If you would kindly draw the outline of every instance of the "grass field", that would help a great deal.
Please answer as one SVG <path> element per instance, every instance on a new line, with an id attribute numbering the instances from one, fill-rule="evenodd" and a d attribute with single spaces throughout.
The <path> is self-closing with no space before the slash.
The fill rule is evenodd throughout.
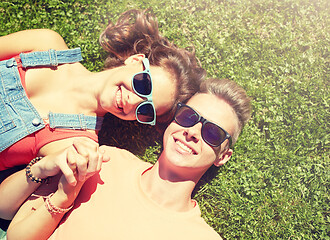
<path id="1" fill-rule="evenodd" d="M 210 172 L 216 177 L 210 182 L 206 182 L 208 176 L 204 177 L 205 182 L 194 195 L 200 204 L 204 219 L 225 239 L 330 239 L 329 217 L 329 147 L 330 143 L 329 134 L 329 44 L 329 28 L 330 2 L 326 0 L 227 0 L 147 0 L 124 1 L 108 0 L 89 1 L 85 0 L 73 1 L 55 0 L 33 1 L 19 0 L 15 1 L 1 0 L 0 5 L 0 36 L 24 29 L 37 28 L 50 28 L 61 34 L 70 47 L 80 46 L 83 52 L 84 64 L 89 70 L 98 71 L 102 69 L 105 55 L 98 44 L 98 36 L 109 20 L 116 20 L 120 13 L 131 8 L 145 9 L 151 7 L 158 19 L 161 33 L 183 48 L 194 45 L 198 56 L 209 77 L 228 78 L 234 80 L 246 89 L 253 100 L 253 117 L 243 132 L 234 149 L 234 158 L 216 172 Z M 132 123 L 122 122 L 111 116 L 107 116 L 100 138 L 101 143 L 115 145 L 129 149 L 145 160 L 154 162 L 161 148 L 161 141 L 152 128 Z"/>

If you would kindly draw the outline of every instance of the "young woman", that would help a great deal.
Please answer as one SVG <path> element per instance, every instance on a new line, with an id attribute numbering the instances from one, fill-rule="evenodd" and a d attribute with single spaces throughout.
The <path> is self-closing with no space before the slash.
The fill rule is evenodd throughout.
<path id="1" fill-rule="evenodd" d="M 107 69 L 101 72 L 90 72 L 80 63 L 81 57 L 80 49 L 69 49 L 60 35 L 50 30 L 41 29 L 21 31 L 0 38 L 0 71 L 1 89 L 0 126 L 0 171 L 30 163 L 31 168 L 26 171 L 17 172 L 6 179 L 0 186 L 0 218 L 10 219 L 24 200 L 39 186 L 42 179 L 55 174 L 60 170 L 67 173 L 68 181 L 74 185 L 73 171 L 61 168 L 66 164 L 59 164 L 56 172 L 35 173 L 32 165 L 39 160 L 34 158 L 46 156 L 67 148 L 78 138 L 87 138 L 97 141 L 97 131 L 101 128 L 103 114 L 109 112 L 124 120 L 134 120 L 151 125 L 171 119 L 177 102 L 186 100 L 198 90 L 199 82 L 205 75 L 204 70 L 199 66 L 193 53 L 177 47 L 159 34 L 156 20 L 149 14 L 144 11 L 132 10 L 122 14 L 116 24 L 109 24 L 100 37 L 100 43 L 109 54 L 106 64 Z M 88 163 L 77 164 L 79 177 L 84 178 L 88 171 L 92 172 L 97 168 L 89 169 Z"/>

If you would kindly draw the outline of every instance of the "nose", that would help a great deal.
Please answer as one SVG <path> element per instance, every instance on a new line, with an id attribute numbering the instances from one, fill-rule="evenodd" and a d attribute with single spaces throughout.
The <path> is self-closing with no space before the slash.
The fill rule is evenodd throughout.
<path id="1" fill-rule="evenodd" d="M 202 123 L 200 122 L 191 127 L 187 128 L 186 127 L 185 136 L 187 140 L 188 141 L 194 141 L 196 144 L 201 138 L 201 133 Z"/>
<path id="2" fill-rule="evenodd" d="M 139 104 L 144 101 L 144 99 L 136 94 L 132 92 L 129 91 L 127 95 L 127 98 L 125 102 L 124 109 L 125 114 L 128 114 L 134 112 L 135 114 L 135 110 L 138 105 Z"/>

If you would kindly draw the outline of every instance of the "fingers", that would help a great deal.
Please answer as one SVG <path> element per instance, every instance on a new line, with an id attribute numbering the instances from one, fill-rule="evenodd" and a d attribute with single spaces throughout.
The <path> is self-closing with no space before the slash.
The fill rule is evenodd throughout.
<path id="1" fill-rule="evenodd" d="M 75 139 L 72 146 L 64 150 L 52 155 L 45 157 L 44 161 L 40 161 L 40 165 L 41 171 L 46 177 L 57 175 L 61 170 L 66 180 L 70 185 L 75 186 L 78 181 L 84 181 L 91 176 L 100 171 L 101 167 L 103 161 L 109 161 L 110 157 L 106 156 L 105 151 L 99 151 L 99 145 L 91 139 L 80 138 L 79 140 Z"/>
<path id="2" fill-rule="evenodd" d="M 70 147 L 67 151 L 67 157 L 66 155 L 67 162 L 63 162 L 63 164 L 60 164 L 60 168 L 67 181 L 70 185 L 75 186 L 77 183 L 76 176 L 75 178 L 76 168 L 76 162 L 77 154 L 74 148 L 72 147 Z"/>
<path id="3" fill-rule="evenodd" d="M 68 150 L 67 155 L 67 163 L 69 167 L 72 171 L 74 173 L 78 172 L 77 171 L 76 160 L 77 156 L 75 155 L 77 155 L 76 150 L 72 147 L 71 146 Z"/>
<path id="4" fill-rule="evenodd" d="M 107 152 L 105 148 L 107 147 L 103 145 L 104 146 L 100 146 L 99 148 L 99 152 L 102 156 L 102 162 L 108 162 L 110 159 L 109 153 Z"/>
<path id="5" fill-rule="evenodd" d="M 79 155 L 76 159 L 77 168 L 79 181 L 83 181 L 87 178 L 91 176 L 100 170 L 102 162 L 102 158 L 100 158 L 99 149 L 99 148 L 98 144 L 93 141 L 89 139 L 80 139 L 74 141 L 73 145 L 76 151 Z"/>
<path id="6" fill-rule="evenodd" d="M 100 148 L 99 151 L 99 153 L 102 157 L 102 162 L 108 162 L 110 160 L 110 156 L 109 155 L 105 150 Z"/>

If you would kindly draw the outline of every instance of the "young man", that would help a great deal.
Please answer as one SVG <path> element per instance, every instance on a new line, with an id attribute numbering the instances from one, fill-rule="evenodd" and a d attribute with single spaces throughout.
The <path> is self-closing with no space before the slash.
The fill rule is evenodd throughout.
<path id="1" fill-rule="evenodd" d="M 66 183 L 65 178 L 61 178 L 58 189 L 52 197 L 47 197 L 44 205 L 42 199 L 30 200 L 25 203 L 13 220 L 8 230 L 8 239 L 27 239 L 35 237 L 39 239 L 47 238 L 51 234 L 50 239 L 141 239 L 145 240 L 164 239 L 222 239 L 202 218 L 197 202 L 191 198 L 192 191 L 202 176 L 212 165 L 221 166 L 229 160 L 233 152 L 231 146 L 235 143 L 242 128 L 250 116 L 250 101 L 244 90 L 231 81 L 211 79 L 204 82 L 201 87 L 201 91 L 190 99 L 186 104 L 179 104 L 174 120 L 167 128 L 164 134 L 163 143 L 164 148 L 158 160 L 154 165 L 140 160 L 128 151 L 112 147 L 100 146 L 110 157 L 109 162 L 103 164 L 101 171 L 86 181 L 75 200 L 78 187 L 73 187 Z M 82 151 L 78 148 L 77 153 L 66 155 L 70 158 L 88 156 L 85 152 L 79 155 Z M 74 200 L 74 208 L 61 221 L 57 228 L 55 227 Z M 39 195 L 44 189 L 39 188 Z"/>

